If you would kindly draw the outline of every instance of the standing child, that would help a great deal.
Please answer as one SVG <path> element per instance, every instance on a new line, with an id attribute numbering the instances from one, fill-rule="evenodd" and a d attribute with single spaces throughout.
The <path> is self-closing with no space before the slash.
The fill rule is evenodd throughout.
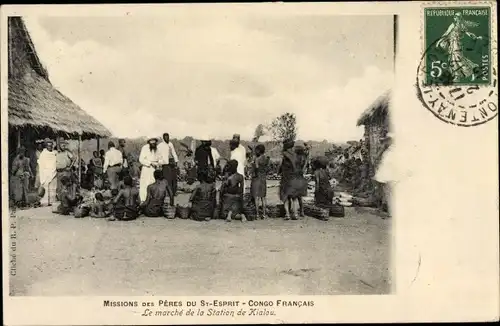
<path id="1" fill-rule="evenodd" d="M 330 183 L 330 175 L 327 169 L 327 159 L 323 157 L 320 157 L 313 162 L 313 166 L 315 179 L 315 204 L 319 207 L 330 207 L 333 202 L 334 192 L 332 187 Z"/>
<path id="2" fill-rule="evenodd" d="M 223 182 L 221 189 L 222 204 L 223 208 L 223 213 L 227 213 L 226 221 L 231 222 L 233 216 L 240 215 L 242 222 L 246 222 L 247 220 L 244 214 L 242 214 L 243 204 L 244 179 L 243 175 L 237 172 L 238 165 L 238 161 L 234 160 L 230 160 L 227 164 L 228 168 L 227 169 L 229 175 L 227 179 Z"/>
<path id="3" fill-rule="evenodd" d="M 256 157 L 252 164 L 253 164 L 252 168 L 251 193 L 253 199 L 254 199 L 257 212 L 257 216 L 259 216 L 259 201 L 262 206 L 262 214 L 260 215 L 262 219 L 266 218 L 266 208 L 267 204 L 266 200 L 267 188 L 267 175 L 270 158 L 264 154 L 265 152 L 265 148 L 263 144 L 256 145 L 255 151 Z"/>
<path id="4" fill-rule="evenodd" d="M 139 208 L 140 204 L 139 193 L 138 189 L 133 185 L 133 180 L 131 176 L 125 175 L 123 182 L 124 186 L 123 189 L 120 189 L 118 194 L 114 199 L 114 217 L 119 220 L 127 221 L 136 219 L 139 214 Z"/>

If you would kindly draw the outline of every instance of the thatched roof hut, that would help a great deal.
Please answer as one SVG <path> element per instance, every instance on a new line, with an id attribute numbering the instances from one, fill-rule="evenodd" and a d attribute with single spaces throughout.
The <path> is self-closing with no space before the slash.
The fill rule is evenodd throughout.
<path id="1" fill-rule="evenodd" d="M 391 91 L 386 91 L 373 102 L 364 112 L 358 120 L 357 125 L 358 126 L 364 125 L 365 131 L 364 138 L 367 151 L 367 158 L 370 176 L 374 176 L 380 157 L 380 151 L 383 146 L 382 140 L 389 130 L 390 127 L 389 118 L 390 103 Z"/>
<path id="2" fill-rule="evenodd" d="M 8 115 L 9 127 L 13 129 L 23 129 L 28 128 L 34 130 L 40 137 L 48 137 L 65 136 L 69 138 L 76 138 L 80 135 L 82 139 L 89 139 L 99 137 L 111 137 L 110 131 L 94 118 L 51 85 L 47 71 L 43 66 L 37 54 L 30 36 L 21 17 L 8 17 L 8 25 L 9 74 L 8 85 Z"/>
<path id="3" fill-rule="evenodd" d="M 387 119 L 388 114 L 388 110 L 390 102 L 391 91 L 389 90 L 378 97 L 363 113 L 360 117 L 357 122 L 357 126 L 365 125 L 373 123 L 377 124 L 382 123 Z"/>

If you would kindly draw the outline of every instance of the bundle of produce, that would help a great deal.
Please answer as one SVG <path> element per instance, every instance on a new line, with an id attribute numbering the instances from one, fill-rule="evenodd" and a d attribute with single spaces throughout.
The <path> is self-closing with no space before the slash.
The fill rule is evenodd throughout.
<path id="1" fill-rule="evenodd" d="M 308 196 L 303 197 L 302 199 L 304 203 L 314 203 L 314 195 L 311 196 L 309 193 Z"/>
<path id="2" fill-rule="evenodd" d="M 218 204 L 217 204 L 215 208 L 214 213 L 213 219 L 222 219 L 224 218 L 222 212 L 221 213 L 222 208 L 220 203 Z"/>
<path id="3" fill-rule="evenodd" d="M 329 208 L 329 215 L 333 217 L 345 217 L 345 211 L 344 206 L 337 204 L 332 204 Z"/>
<path id="4" fill-rule="evenodd" d="M 168 218 L 169 219 L 174 219 L 176 214 L 176 207 L 170 205 L 170 198 L 167 196 L 166 196 L 163 203 L 163 211 L 164 217 Z"/>
<path id="5" fill-rule="evenodd" d="M 176 216 L 182 219 L 189 219 L 190 215 L 190 208 L 189 206 L 177 205 L 176 208 Z"/>
<path id="6" fill-rule="evenodd" d="M 357 197 L 353 197 L 351 201 L 353 205 L 363 207 L 376 207 L 376 203 L 374 199 L 372 198 Z"/>
<path id="7" fill-rule="evenodd" d="M 251 194 L 247 193 L 245 193 L 243 197 L 243 213 L 248 220 L 255 220 L 257 217 L 257 210 Z"/>
<path id="8" fill-rule="evenodd" d="M 334 198 L 334 202 L 339 205 L 344 206 L 352 206 L 352 200 L 353 196 L 348 194 L 344 192 L 339 192 L 337 196 Z"/>
<path id="9" fill-rule="evenodd" d="M 280 218 L 284 217 L 285 213 L 284 205 L 282 204 L 279 204 L 275 205 L 268 205 L 267 208 L 267 216 L 271 218 Z"/>
<path id="10" fill-rule="evenodd" d="M 305 215 L 311 216 L 317 218 L 321 220 L 327 221 L 329 219 L 329 215 L 330 213 L 328 209 L 322 208 L 310 203 L 304 203 L 304 211 Z"/>

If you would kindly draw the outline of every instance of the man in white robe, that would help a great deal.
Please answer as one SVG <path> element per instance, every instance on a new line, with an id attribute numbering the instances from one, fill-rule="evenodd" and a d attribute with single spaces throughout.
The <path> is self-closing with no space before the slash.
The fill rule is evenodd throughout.
<path id="1" fill-rule="evenodd" d="M 158 139 L 155 137 L 151 137 L 148 139 L 148 143 L 143 146 L 140 153 L 139 160 L 140 164 L 142 165 L 140 177 L 140 185 L 139 194 L 141 202 L 145 202 L 147 195 L 147 187 L 155 182 L 154 173 L 155 170 L 161 168 L 160 161 L 160 154 L 157 148 Z"/>
<path id="2" fill-rule="evenodd" d="M 44 194 L 40 202 L 42 205 L 46 203 L 49 207 L 54 202 L 56 197 L 57 181 L 56 160 L 57 152 L 53 148 L 53 141 L 49 139 L 45 139 L 45 147 L 40 154 L 38 161 L 39 170 L 40 178 L 40 184 L 45 190 Z"/>

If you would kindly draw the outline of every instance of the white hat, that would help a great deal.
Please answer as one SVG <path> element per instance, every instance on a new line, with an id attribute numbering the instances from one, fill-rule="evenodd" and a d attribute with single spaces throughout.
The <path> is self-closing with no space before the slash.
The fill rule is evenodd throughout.
<path id="1" fill-rule="evenodd" d="M 151 140 L 159 141 L 158 140 L 158 136 L 150 134 L 151 135 L 149 135 L 146 137 L 147 139 L 148 144 Z"/>
<path id="2" fill-rule="evenodd" d="M 205 134 L 203 136 L 198 139 L 201 141 L 209 141 L 211 138 L 209 135 Z"/>

